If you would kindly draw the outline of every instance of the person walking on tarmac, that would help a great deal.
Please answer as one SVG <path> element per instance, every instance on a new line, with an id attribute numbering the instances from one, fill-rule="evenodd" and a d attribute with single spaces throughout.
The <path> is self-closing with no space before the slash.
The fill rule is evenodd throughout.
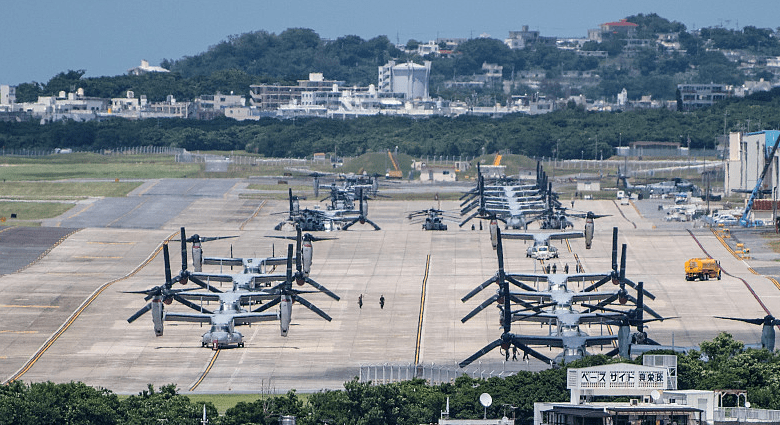
<path id="1" fill-rule="evenodd" d="M 358 300 L 358 304 L 360 309 L 362 309 L 363 303 L 363 294 L 360 294 Z"/>
<path id="2" fill-rule="evenodd" d="M 380 308 L 382 309 L 384 308 L 385 300 L 384 296 L 382 295 L 381 295 L 379 300 Z"/>

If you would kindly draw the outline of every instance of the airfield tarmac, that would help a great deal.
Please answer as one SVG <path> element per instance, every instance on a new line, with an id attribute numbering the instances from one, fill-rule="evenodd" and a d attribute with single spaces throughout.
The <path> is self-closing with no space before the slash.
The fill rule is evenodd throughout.
<path id="1" fill-rule="evenodd" d="M 0 315 L 0 375 L 5 380 L 69 382 L 76 381 L 122 393 L 137 393 L 152 385 L 176 384 L 180 390 L 206 393 L 336 389 L 360 373 L 360 365 L 406 365 L 418 363 L 455 370 L 458 363 L 500 336 L 497 311 L 489 307 L 465 324 L 459 320 L 496 290 L 493 285 L 464 304 L 459 298 L 495 274 L 498 266 L 487 231 L 450 223 L 447 232 L 426 232 L 404 219 L 407 212 L 439 206 L 435 201 L 370 201 L 369 217 L 383 228 L 379 231 L 357 224 L 348 231 L 328 233 L 338 240 L 315 242 L 311 277 L 342 297 L 338 302 L 320 293 L 303 296 L 334 318 L 329 323 L 300 305 L 295 305 L 289 337 L 283 338 L 275 321 L 238 328 L 245 337 L 245 348 L 213 350 L 201 348 L 200 335 L 207 330 L 196 324 L 166 322 L 164 336 L 155 338 L 149 314 L 129 325 L 125 320 L 145 304 L 142 296 L 121 292 L 149 288 L 165 281 L 160 243 L 176 236 L 181 226 L 203 236 L 236 235 L 240 237 L 203 244 L 205 255 L 228 256 L 231 248 L 236 256 L 259 257 L 286 252 L 285 242 L 269 238 L 288 202 L 239 198 L 248 182 L 237 180 L 165 180 L 147 182 L 126 199 L 102 200 L 79 206 L 44 225 L 55 227 L 84 227 L 55 245 L 47 254 L 19 272 L 0 276 L 0 293 L 4 301 Z M 780 288 L 771 280 L 750 270 L 778 274 L 774 259 L 740 261 L 729 252 L 712 231 L 680 224 L 666 226 L 640 212 L 654 201 L 646 199 L 647 205 L 618 206 L 614 201 L 577 201 L 576 208 L 611 215 L 597 220 L 592 250 L 586 250 L 582 238 L 559 245 L 559 271 L 566 262 L 573 268 L 576 253 L 587 273 L 611 269 L 611 227 L 619 227 L 619 242 L 628 245 L 627 278 L 642 282 L 657 298 L 646 302 L 660 315 L 679 318 L 647 325 L 649 336 L 663 344 L 691 347 L 724 331 L 747 343 L 759 342 L 762 327 L 712 318 L 717 315 L 753 318 L 780 311 Z M 721 261 L 725 273 L 722 280 L 686 282 L 682 263 L 690 257 L 706 256 L 703 250 Z M 475 375 L 545 368 L 543 362 L 506 362 L 496 349 L 465 369 Z M 505 241 L 506 272 L 532 272 L 542 267 L 526 257 L 523 241 Z M 546 325 L 513 323 L 513 333 L 545 334 Z M 174 275 L 179 268 L 178 244 L 174 241 L 170 251 Z M 442 201 L 440 208 L 456 212 L 458 201 Z M 600 326 L 582 327 L 591 334 L 608 331 Z M 540 352 L 553 357 L 561 350 L 539 347 Z M 379 309 L 380 294 L 387 300 L 384 309 Z M 365 295 L 362 310 L 357 303 L 359 294 Z M 312 207 L 316 201 L 302 201 L 301 207 Z M 204 266 L 204 271 L 219 271 L 219 266 Z M 169 310 L 189 311 L 174 303 Z M 577 220 L 574 229 L 582 229 L 582 220 Z"/>

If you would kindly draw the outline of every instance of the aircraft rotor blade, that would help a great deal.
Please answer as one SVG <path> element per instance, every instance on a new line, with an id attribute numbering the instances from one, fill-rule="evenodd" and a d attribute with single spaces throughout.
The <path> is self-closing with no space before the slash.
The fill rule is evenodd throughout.
<path id="1" fill-rule="evenodd" d="M 333 319 L 323 311 L 302 297 L 298 295 L 293 295 L 293 299 L 308 308 L 315 313 L 329 322 Z"/>
<path id="2" fill-rule="evenodd" d="M 611 280 L 613 276 L 611 275 L 607 275 L 607 276 L 596 282 L 590 286 L 586 288 L 583 289 L 582 292 L 590 292 L 596 289 Z"/>
<path id="3" fill-rule="evenodd" d="M 748 318 L 738 318 L 730 317 L 714 316 L 717 318 L 736 321 L 739 321 L 751 324 L 758 325 L 762 325 L 765 319 L 761 318 L 750 319 Z"/>
<path id="4" fill-rule="evenodd" d="M 148 311 L 152 309 L 152 305 L 151 303 L 147 303 L 144 307 L 140 309 L 129 318 L 127 320 L 128 323 L 131 323 L 144 314 Z"/>
<path id="5" fill-rule="evenodd" d="M 187 268 L 187 260 L 188 262 L 187 253 L 187 240 L 185 231 L 185 227 L 181 227 L 180 230 L 181 240 L 180 245 L 181 243 L 181 254 L 182 266 L 181 270 L 186 272 Z"/>
<path id="6" fill-rule="evenodd" d="M 462 302 L 465 302 L 470 299 L 491 284 L 497 281 L 498 276 L 497 274 L 492 277 L 481 284 L 474 289 L 461 299 Z"/>
<path id="7" fill-rule="evenodd" d="M 324 286 L 309 278 L 305 278 L 305 281 L 316 288 L 320 291 L 325 293 L 326 294 L 337 301 L 339 301 L 340 297 L 328 289 Z"/>
<path id="8" fill-rule="evenodd" d="M 537 292 L 537 290 L 522 282 L 515 279 L 510 275 L 505 275 L 505 279 L 514 285 L 526 291 L 533 292 Z"/>
<path id="9" fill-rule="evenodd" d="M 471 363 L 502 344 L 503 340 L 500 338 L 490 343 L 474 354 L 463 361 L 459 363 L 459 367 L 462 368 L 467 366 Z"/>
<path id="10" fill-rule="evenodd" d="M 197 285 L 212 292 L 217 293 L 221 293 L 224 292 L 215 287 L 201 280 L 200 278 L 189 275 L 188 279 Z"/>
<path id="11" fill-rule="evenodd" d="M 372 226 L 373 226 L 374 229 L 378 231 L 382 229 L 371 220 L 366 217 L 364 217 L 364 221 Z"/>
<path id="12" fill-rule="evenodd" d="M 514 335 L 512 339 L 512 344 L 519 348 L 524 352 L 541 361 L 549 365 L 553 360 L 526 345 L 521 343 Z"/>
<path id="13" fill-rule="evenodd" d="M 173 298 L 178 302 L 196 311 L 201 312 L 205 314 L 214 314 L 214 313 L 184 298 L 179 295 L 173 295 Z"/>
<path id="14" fill-rule="evenodd" d="M 499 296 L 495 294 L 483 302 L 460 320 L 464 323 L 484 309 L 492 304 L 497 301 Z"/>
<path id="15" fill-rule="evenodd" d="M 281 297 L 278 297 L 266 303 L 261 305 L 259 308 L 252 310 L 252 312 L 257 313 L 262 312 L 280 303 L 281 301 Z"/>
<path id="16" fill-rule="evenodd" d="M 341 230 L 346 230 L 360 220 L 360 217 L 359 217 L 352 220 L 346 224 L 342 226 Z"/>

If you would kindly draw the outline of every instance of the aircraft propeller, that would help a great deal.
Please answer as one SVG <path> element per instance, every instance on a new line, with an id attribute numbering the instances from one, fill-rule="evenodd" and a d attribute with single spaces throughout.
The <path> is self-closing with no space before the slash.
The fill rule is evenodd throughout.
<path id="1" fill-rule="evenodd" d="M 288 244 L 287 276 L 286 280 L 272 288 L 269 292 L 279 295 L 277 298 L 264 304 L 260 307 L 252 311 L 255 312 L 261 312 L 284 301 L 286 299 L 298 302 L 311 310 L 327 321 L 331 321 L 332 318 L 316 306 L 299 295 L 303 293 L 311 293 L 317 291 L 301 291 L 293 288 L 292 283 L 295 278 L 292 265 L 293 251 L 293 244 Z M 338 300 L 334 293 L 333 296 Z M 328 291 L 329 295 L 333 294 Z"/>
<path id="2" fill-rule="evenodd" d="M 144 301 L 151 301 L 133 314 L 127 321 L 129 324 L 133 322 L 148 311 L 155 309 L 156 305 L 159 305 L 159 313 L 157 313 L 161 322 L 163 308 L 161 304 L 169 304 L 175 300 L 189 307 L 201 311 L 200 307 L 194 304 L 178 295 L 179 293 L 198 289 L 196 288 L 171 289 L 175 281 L 171 276 L 171 273 L 168 248 L 167 244 L 163 244 L 162 248 L 165 266 L 165 283 L 146 290 L 136 291 L 124 291 L 124 293 L 146 294 Z M 162 334 L 162 328 L 160 327 L 158 334 Z M 158 317 L 154 317 L 156 323 Z"/>
<path id="3" fill-rule="evenodd" d="M 763 326 L 761 340 L 762 348 L 767 348 L 770 352 L 774 351 L 775 341 L 775 331 L 774 327 L 780 325 L 780 319 L 775 318 L 773 315 L 769 314 L 762 318 L 740 318 L 716 316 L 714 317 L 727 320 L 740 321 L 746 323 Z"/>
<path id="4" fill-rule="evenodd" d="M 358 222 L 361 224 L 369 223 L 376 230 L 381 230 L 381 228 L 372 221 L 366 217 L 367 213 L 367 204 L 365 204 L 365 198 L 361 187 L 356 187 L 356 195 L 359 199 L 359 215 L 355 218 L 348 222 L 342 226 L 342 230 L 346 230 L 353 225 Z"/>
<path id="5" fill-rule="evenodd" d="M 512 299 L 508 282 L 503 271 L 503 249 L 500 234 L 500 229 L 497 232 L 497 249 L 499 265 L 499 272 L 497 275 L 497 282 L 499 286 L 499 292 L 496 297 L 502 301 L 502 318 L 501 323 L 503 328 L 503 332 L 501 336 L 478 351 L 471 356 L 459 363 L 459 367 L 465 367 L 495 348 L 500 346 L 508 354 L 508 349 L 513 345 L 521 350 L 526 354 L 534 357 L 548 364 L 552 362 L 551 359 L 528 346 L 520 341 L 516 335 L 511 333 L 512 312 L 510 303 Z"/>

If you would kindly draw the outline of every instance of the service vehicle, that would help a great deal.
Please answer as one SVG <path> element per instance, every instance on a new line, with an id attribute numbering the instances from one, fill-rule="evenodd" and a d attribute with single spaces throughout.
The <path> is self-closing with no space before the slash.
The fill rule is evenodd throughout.
<path id="1" fill-rule="evenodd" d="M 547 260 L 553 258 L 558 258 L 558 253 L 556 248 L 543 245 L 538 246 L 534 246 L 529 249 L 527 253 L 527 257 L 529 257 L 540 260 Z"/>
<path id="2" fill-rule="evenodd" d="M 721 281 L 721 269 L 719 261 L 711 258 L 692 258 L 685 262 L 685 266 L 686 280 L 691 281 L 698 279 L 701 280 L 707 280 L 711 278 L 716 278 Z"/>

